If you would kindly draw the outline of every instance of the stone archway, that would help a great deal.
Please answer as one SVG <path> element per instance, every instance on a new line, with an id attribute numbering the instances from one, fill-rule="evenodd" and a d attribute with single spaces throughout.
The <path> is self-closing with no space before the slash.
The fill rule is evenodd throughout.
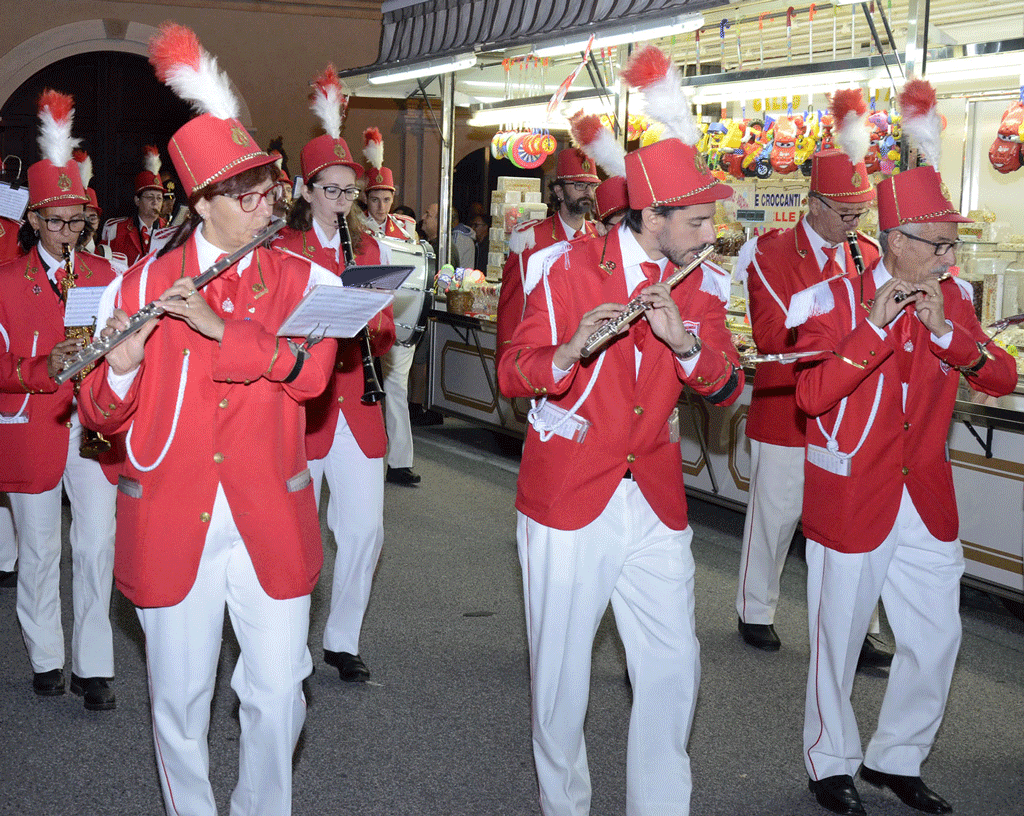
<path id="1" fill-rule="evenodd" d="M 121 20 L 87 20 L 58 26 L 40 33 L 24 41 L 0 58 L 0 107 L 29 78 L 50 64 L 64 58 L 94 51 L 109 51 L 129 53 L 146 57 L 148 41 L 158 29 L 147 24 Z M 247 129 L 252 129 L 251 113 L 243 96 L 233 87 L 240 104 L 240 120 Z"/>

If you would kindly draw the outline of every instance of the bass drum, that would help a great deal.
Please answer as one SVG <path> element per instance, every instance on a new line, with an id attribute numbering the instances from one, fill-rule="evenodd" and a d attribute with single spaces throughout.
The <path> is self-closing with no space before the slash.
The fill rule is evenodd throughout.
<path id="1" fill-rule="evenodd" d="M 377 237 L 377 241 L 388 248 L 391 255 L 391 264 L 413 266 L 414 270 L 397 291 L 393 305 L 396 333 L 396 342 L 404 346 L 414 346 L 426 328 L 428 315 L 432 304 L 433 286 L 436 270 L 436 259 L 433 249 L 426 240 L 415 243 L 387 237 Z"/>

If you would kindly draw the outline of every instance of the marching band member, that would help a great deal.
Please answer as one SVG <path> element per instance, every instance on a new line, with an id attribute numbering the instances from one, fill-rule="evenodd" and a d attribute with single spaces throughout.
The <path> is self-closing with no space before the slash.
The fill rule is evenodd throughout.
<path id="1" fill-rule="evenodd" d="M 975 317 L 970 286 L 945 274 L 955 262 L 959 222 L 967 222 L 943 195 L 934 151 L 923 153 L 932 164 L 904 171 L 877 186 L 882 257 L 858 277 L 832 279 L 794 296 L 786 326 L 799 326 L 798 348 L 826 351 L 821 360 L 798 373 L 796 403 L 807 415 L 803 525 L 807 539 L 810 654 L 804 725 L 804 758 L 811 790 L 824 809 L 841 814 L 865 813 L 852 778 L 859 766 L 863 781 L 890 788 L 906 805 L 927 813 L 949 813 L 951 805 L 927 787 L 919 775 L 942 720 L 961 637 L 959 582 L 965 568 L 946 441 L 962 373 L 971 389 L 996 396 L 1010 393 L 1018 382 L 1013 358 L 992 344 Z M 855 666 L 873 609 L 882 597 L 897 647 L 875 731 L 863 754 L 851 697 Z M 915 115 L 909 93 L 917 95 L 918 80 L 908 83 L 901 97 L 905 137 L 912 135 Z M 931 116 L 939 127 L 931 90 Z"/>
<path id="2" fill-rule="evenodd" d="M 17 584 L 17 541 L 9 501 L 4 493 L 0 492 L 0 588 L 14 588 Z M 0 216 L 0 263 L 23 254 L 18 240 L 19 222 Z"/>
<path id="3" fill-rule="evenodd" d="M 107 291 L 108 331 L 122 330 L 139 307 L 156 299 L 166 314 L 149 322 L 111 352 L 83 384 L 80 410 L 87 424 L 105 433 L 124 432 L 127 457 L 119 477 L 115 576 L 119 589 L 135 604 L 145 637 L 156 753 L 166 812 L 170 815 L 215 816 L 217 808 L 209 778 L 208 730 L 226 607 L 241 651 L 231 681 L 239 700 L 239 779 L 231 798 L 231 813 L 291 814 L 292 760 L 307 710 L 301 683 L 313 670 L 308 647 L 310 596 L 323 564 L 318 515 L 304 448 L 305 403 L 327 385 L 336 349 L 333 339 L 308 348 L 275 332 L 317 278 L 308 265 L 274 250 L 260 246 L 197 292 L 193 280 L 221 258 L 242 248 L 268 226 L 279 190 L 272 158 L 259 149 L 238 119 L 238 104 L 228 80 L 189 29 L 166 22 L 150 43 L 150 59 L 159 78 L 202 112 L 174 133 L 168 148 L 191 208 L 189 220 L 172 242 L 131 269 Z"/>
<path id="4" fill-rule="evenodd" d="M 99 228 L 102 216 L 102 209 L 99 205 L 95 190 L 89 186 L 93 176 L 93 169 L 92 160 L 84 150 L 77 148 L 73 151 L 73 156 L 78 165 L 83 186 L 89 201 L 85 209 L 85 215 L 89 226 L 84 230 L 79 238 L 78 245 L 88 252 L 112 260 L 112 252 L 106 244 L 96 242 L 96 238 L 100 233 Z"/>
<path id="5" fill-rule="evenodd" d="M 41 696 L 64 694 L 65 641 L 61 621 L 60 582 L 62 495 L 66 489 L 71 506 L 72 585 L 74 614 L 71 691 L 82 696 L 87 710 L 114 709 L 115 695 L 108 682 L 114 675 L 112 632 L 109 616 L 114 552 L 115 488 L 105 477 L 98 462 L 81 454 L 82 427 L 75 409 L 76 385 L 69 381 L 58 386 L 53 378 L 66 356 L 77 351 L 83 340 L 67 338 L 64 322 L 65 303 L 70 287 L 104 286 L 116 277 L 107 261 L 74 247 L 88 224 L 84 210 L 88 200 L 72 151 L 78 141 L 71 138 L 73 98 L 47 89 L 39 99 L 41 160 L 28 168 L 29 208 L 21 233 L 25 255 L 0 266 L 0 449 L 0 489 L 7 490 L 19 544 L 17 611 L 34 673 L 33 688 Z"/>
<path id="6" fill-rule="evenodd" d="M 337 668 L 342 681 L 365 682 L 370 673 L 359 654 L 360 632 L 370 594 L 373 575 L 383 544 L 383 508 L 384 458 L 387 442 L 381 405 L 361 403 L 364 382 L 360 341 L 340 340 L 334 374 L 322 396 L 307 403 L 306 447 L 318 503 L 323 478 L 331 489 L 326 519 L 337 543 L 329 614 L 323 640 L 325 662 Z M 386 248 L 360 229 L 352 210 L 360 191 L 356 184 L 364 168 L 354 160 L 341 133 L 345 98 L 332 65 L 315 82 L 311 105 L 327 132 L 306 144 L 299 155 L 304 183 L 289 220 L 290 226 L 275 243 L 343 277 L 348 255 L 339 224 L 346 223 L 356 264 L 386 264 L 391 260 Z M 376 316 L 367 328 L 374 357 L 392 346 L 395 338 L 392 310 L 390 306 Z"/>
<path id="7" fill-rule="evenodd" d="M 109 219 L 104 226 L 102 240 L 111 250 L 125 255 L 129 266 L 133 264 L 142 256 L 148 253 L 153 232 L 165 226 L 165 221 L 160 217 L 164 202 L 164 187 L 159 174 L 161 165 L 159 150 L 154 146 L 147 146 L 145 152 L 145 169 L 135 176 L 135 203 L 138 215 Z"/>
<path id="8" fill-rule="evenodd" d="M 610 600 L 624 647 L 634 697 L 627 750 L 627 812 L 632 816 L 683 816 L 689 812 L 691 780 L 687 745 L 699 680 L 699 652 L 694 619 L 694 572 L 678 439 L 669 423 L 685 383 L 714 404 L 728 405 L 740 397 L 744 377 L 724 319 L 730 279 L 725 272 L 705 265 L 671 289 L 664 281 L 675 267 L 687 266 L 714 237 L 714 202 L 731 195 L 731 188 L 718 183 L 692 145 L 671 137 L 625 156 L 630 212 L 606 237 L 561 243 L 531 258 L 526 282 L 527 310 L 498 366 L 499 383 L 505 396 L 535 398 L 517 485 L 517 540 L 522 569 L 531 675 L 534 755 L 544 816 L 584 816 L 590 812 L 591 789 L 583 734 L 594 635 Z M 593 332 L 619 313 L 633 294 L 649 305 L 642 318 L 593 358 L 582 359 L 582 349 Z M 691 120 L 685 135 L 693 143 L 699 133 Z"/>
<path id="9" fill-rule="evenodd" d="M 788 305 L 794 293 L 837 275 L 857 276 L 859 271 L 846 240 L 876 197 L 863 160 L 869 148 L 870 133 L 866 126 L 867 106 L 860 89 L 836 91 L 831 102 L 839 150 L 826 150 L 813 155 L 807 213 L 793 229 L 771 231 L 751 240 L 741 250 L 734 276 L 746 285 L 750 319 L 756 346 L 762 354 L 793 352 L 797 333 L 785 327 Z M 759 362 L 745 429 L 751 445 L 751 480 L 741 553 L 736 604 L 739 632 L 748 646 L 774 652 L 782 646 L 774 625 L 781 575 L 801 513 L 804 481 L 804 442 L 806 419 L 795 401 L 796 368 L 791 363 Z M 881 668 L 891 664 L 892 654 L 877 647 L 872 638 L 880 629 L 876 611 L 858 663 L 861 668 Z M 862 266 L 872 264 L 878 257 L 877 244 L 865 234 L 855 233 Z"/>
<path id="10" fill-rule="evenodd" d="M 385 403 L 385 422 L 388 440 L 386 482 L 411 486 L 421 482 L 421 477 L 412 470 L 414 452 L 408 399 L 409 375 L 416 350 L 415 345 L 403 345 L 396 342 L 381 358 Z M 368 210 L 362 221 L 373 233 L 411 242 L 418 242 L 414 220 L 406 216 L 390 213 L 396 191 L 392 171 L 383 165 L 383 139 L 377 127 L 364 130 L 364 155 L 369 165 L 365 190 Z"/>
<path id="11" fill-rule="evenodd" d="M 545 219 L 529 221 L 517 227 L 509 239 L 510 253 L 503 268 L 496 327 L 496 362 L 500 359 L 511 340 L 513 332 L 523 317 L 525 306 L 524 284 L 528 262 L 531 255 L 554 244 L 579 237 L 597 235 L 596 227 L 586 217 L 593 209 L 595 191 L 600 181 L 596 174 L 593 161 L 578 148 L 567 148 L 559 152 L 556 159 L 556 179 L 550 183 L 551 205 L 557 212 Z"/>

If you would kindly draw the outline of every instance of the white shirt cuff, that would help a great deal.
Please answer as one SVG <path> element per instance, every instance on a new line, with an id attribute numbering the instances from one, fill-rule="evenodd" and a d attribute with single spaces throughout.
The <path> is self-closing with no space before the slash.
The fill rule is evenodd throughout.
<path id="1" fill-rule="evenodd" d="M 107 380 L 108 384 L 118 397 L 123 400 L 127 394 L 138 373 L 138 368 L 121 375 L 116 374 L 108 366 L 107 373 Z"/>

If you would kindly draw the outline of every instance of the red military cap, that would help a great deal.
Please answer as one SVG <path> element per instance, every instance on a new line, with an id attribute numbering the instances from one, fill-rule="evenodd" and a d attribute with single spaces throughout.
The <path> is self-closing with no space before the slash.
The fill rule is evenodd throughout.
<path id="1" fill-rule="evenodd" d="M 626 210 L 630 207 L 627 188 L 627 182 L 625 176 L 612 176 L 599 184 L 595 193 L 596 207 L 596 216 L 602 221 L 618 213 Z"/>
<path id="2" fill-rule="evenodd" d="M 39 143 L 42 159 L 29 167 L 27 172 L 29 191 L 29 209 L 84 204 L 88 202 L 81 176 L 79 165 L 71 155 L 78 142 L 71 134 L 74 111 L 72 97 L 47 88 L 38 99 L 38 113 L 40 121 Z"/>
<path id="3" fill-rule="evenodd" d="M 102 208 L 98 205 L 98 201 L 96 193 L 94 189 L 90 187 L 86 188 L 86 192 L 89 202 L 88 207 L 96 210 L 98 215 L 102 218 Z"/>
<path id="4" fill-rule="evenodd" d="M 670 206 L 677 207 L 711 203 L 732 196 L 732 188 L 719 182 L 712 174 L 704 157 L 693 147 L 676 138 L 668 138 L 627 153 L 625 157 L 628 197 L 631 208 L 639 210 L 651 206 Z"/>
<path id="5" fill-rule="evenodd" d="M 567 148 L 559 152 L 557 156 L 556 179 L 597 184 L 600 180 L 596 173 L 596 163 L 581 150 L 577 148 Z"/>
<path id="6" fill-rule="evenodd" d="M 364 172 L 362 165 L 356 162 L 345 140 L 340 133 L 347 105 L 347 99 L 333 65 L 328 65 L 324 72 L 314 80 L 310 100 L 310 107 L 321 121 L 326 133 L 313 139 L 304 146 L 300 154 L 300 161 L 303 177 L 307 182 L 328 166 L 346 166 L 354 171 L 357 179 L 362 177 Z"/>
<path id="7" fill-rule="evenodd" d="M 854 164 L 846 153 L 839 149 L 822 150 L 813 156 L 810 186 L 810 191 L 828 199 L 853 203 L 869 202 L 875 200 L 875 192 L 869 180 L 869 174 L 863 160 Z"/>
<path id="8" fill-rule="evenodd" d="M 941 223 L 945 222 L 970 223 L 971 219 L 961 216 L 942 192 L 940 175 L 930 166 L 921 166 L 900 173 L 881 182 L 878 187 L 879 230 L 886 231 L 910 223 Z"/>
<path id="9" fill-rule="evenodd" d="M 239 103 L 232 90 L 227 76 L 217 68 L 216 61 L 200 44 L 193 31 L 178 24 L 164 23 L 149 43 L 150 61 L 159 79 L 173 89 L 177 95 L 201 111 L 200 115 L 183 125 L 171 138 L 167 149 L 188 198 L 211 184 L 273 162 L 274 158 L 260 149 L 239 120 Z"/>
<path id="10" fill-rule="evenodd" d="M 388 168 L 383 166 L 379 168 L 370 168 L 366 171 L 367 183 L 364 191 L 369 192 L 375 190 L 384 190 L 395 192 L 396 188 L 393 177 L 392 171 Z"/>
<path id="11" fill-rule="evenodd" d="M 135 194 L 138 195 L 145 191 L 150 190 L 165 192 L 163 184 L 159 174 L 162 165 L 158 148 L 152 145 L 145 147 L 144 163 L 145 169 L 136 175 L 135 182 Z"/>

